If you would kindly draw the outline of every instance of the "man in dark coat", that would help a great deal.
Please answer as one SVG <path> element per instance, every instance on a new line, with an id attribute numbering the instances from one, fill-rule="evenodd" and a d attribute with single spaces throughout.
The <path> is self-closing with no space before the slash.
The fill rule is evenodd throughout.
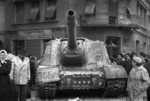
<path id="1" fill-rule="evenodd" d="M 0 53 L 0 101 L 17 101 L 17 98 L 15 94 L 15 90 L 13 89 L 13 85 L 11 83 L 9 76 L 9 74 L 11 70 L 11 61 L 9 60 L 5 60 L 7 52 L 5 50 L 1 50 Z"/>
<path id="2" fill-rule="evenodd" d="M 30 58 L 30 69 L 31 79 L 29 83 L 30 87 L 33 87 L 35 85 L 35 81 L 36 77 L 35 78 L 36 74 L 36 67 L 35 58 L 36 57 L 32 56 Z"/>
<path id="3" fill-rule="evenodd" d="M 144 66 L 147 70 L 150 76 L 150 61 L 145 64 L 144 65 Z M 150 86 L 147 91 L 147 101 L 150 101 Z M 149 58 L 150 58 L 150 57 L 149 56 Z"/>
<path id="4" fill-rule="evenodd" d="M 133 67 L 132 62 L 132 58 L 131 54 L 127 53 L 126 56 L 126 58 L 125 69 L 128 75 L 129 75 L 130 72 Z"/>

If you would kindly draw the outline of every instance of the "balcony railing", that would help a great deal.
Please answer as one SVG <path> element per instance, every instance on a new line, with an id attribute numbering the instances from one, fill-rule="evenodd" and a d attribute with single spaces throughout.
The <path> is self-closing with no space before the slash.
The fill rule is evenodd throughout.
<path id="1" fill-rule="evenodd" d="M 127 18 L 126 14 L 117 14 L 119 15 L 115 18 L 116 17 L 110 17 L 108 13 L 98 13 L 94 15 L 89 16 L 91 15 L 86 16 L 88 15 L 81 15 L 80 18 L 80 25 L 83 26 L 115 26 L 130 27 L 137 28 L 141 27 L 146 28 L 146 21 L 139 16 L 131 14 L 130 13 L 130 18 L 131 19 Z M 114 21 L 115 20 L 117 21 Z"/>
<path id="2" fill-rule="evenodd" d="M 140 16 L 134 14 L 130 14 L 130 19 L 127 18 L 126 15 L 120 14 L 119 13 L 118 24 L 124 24 L 122 25 L 126 24 L 129 25 L 127 24 L 132 24 L 136 25 L 140 27 L 142 27 L 146 29 L 147 27 L 146 20 L 145 20 Z"/>

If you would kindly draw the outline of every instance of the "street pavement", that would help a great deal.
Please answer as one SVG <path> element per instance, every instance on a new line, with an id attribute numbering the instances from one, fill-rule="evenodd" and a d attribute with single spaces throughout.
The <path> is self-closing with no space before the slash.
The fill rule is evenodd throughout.
<path id="1" fill-rule="evenodd" d="M 42 100 L 38 98 L 37 93 L 36 91 L 31 91 L 31 99 L 27 99 L 26 101 L 126 101 L 126 97 L 114 98 L 103 98 L 96 96 L 90 96 L 92 97 L 86 96 L 79 97 L 77 96 L 69 96 L 71 97 L 66 96 L 64 97 L 60 96 L 56 96 L 56 98 L 55 99 L 47 100 Z M 145 96 L 144 101 L 147 101 L 146 97 Z M 76 99 L 80 99 L 81 100 L 76 100 Z"/>

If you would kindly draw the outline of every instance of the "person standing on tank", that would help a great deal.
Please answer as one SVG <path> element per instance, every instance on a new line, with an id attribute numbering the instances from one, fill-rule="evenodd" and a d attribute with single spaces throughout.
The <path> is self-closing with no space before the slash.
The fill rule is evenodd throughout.
<path id="1" fill-rule="evenodd" d="M 133 68 L 131 70 L 128 78 L 127 89 L 126 89 L 128 93 L 127 101 L 143 101 L 143 99 L 150 84 L 150 79 L 149 75 L 147 71 L 143 66 L 142 63 L 143 65 L 142 59 L 139 57 L 133 57 L 133 62 L 132 60 Z"/>
<path id="2" fill-rule="evenodd" d="M 30 64 L 29 57 L 28 59 L 25 55 L 25 50 L 23 49 L 19 49 L 18 54 L 16 57 L 16 58 L 13 59 L 13 63 L 14 65 L 12 71 L 13 69 L 13 75 L 12 79 L 13 77 L 13 82 L 15 86 L 15 89 L 17 93 L 17 98 L 18 96 L 19 101 L 26 101 L 27 91 L 27 84 L 29 83 L 30 79 L 30 66 L 29 62 Z"/>

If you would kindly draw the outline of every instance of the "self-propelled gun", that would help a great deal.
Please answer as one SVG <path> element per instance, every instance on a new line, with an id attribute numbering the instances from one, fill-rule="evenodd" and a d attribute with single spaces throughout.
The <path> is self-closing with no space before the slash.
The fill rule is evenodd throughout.
<path id="1" fill-rule="evenodd" d="M 50 99 L 55 97 L 56 91 L 61 90 L 96 90 L 99 92 L 103 92 L 103 96 L 106 97 L 116 97 L 123 93 L 125 88 L 126 81 L 127 75 L 124 69 L 120 66 L 115 65 L 111 65 L 110 62 L 104 42 L 100 41 L 94 41 L 84 38 L 80 38 L 76 37 L 76 22 L 75 18 L 76 14 L 74 10 L 69 10 L 67 13 L 67 22 L 66 27 L 68 38 L 64 38 L 60 39 L 52 40 L 47 43 L 46 49 L 44 55 L 45 56 L 41 59 L 40 64 L 37 70 L 37 75 L 36 79 L 38 87 L 38 96 L 42 99 Z"/>

